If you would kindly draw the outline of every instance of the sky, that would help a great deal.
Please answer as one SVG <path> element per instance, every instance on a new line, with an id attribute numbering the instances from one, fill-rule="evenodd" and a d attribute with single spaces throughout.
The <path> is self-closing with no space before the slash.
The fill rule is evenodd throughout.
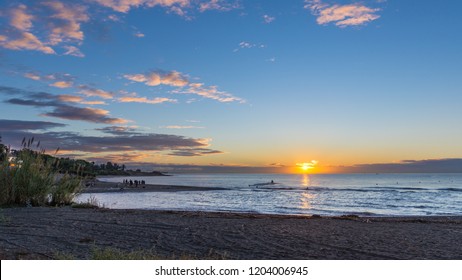
<path id="1" fill-rule="evenodd" d="M 66 0 L 2 1 L 0 5 L 0 133 L 3 143 L 19 148 L 23 137 L 37 139 L 48 152 L 60 149 L 59 155 L 103 163 L 111 161 L 146 170 L 197 172 L 462 172 L 462 67 L 462 19 L 459 15 L 462 5 L 461 1 L 325 0 Z"/>

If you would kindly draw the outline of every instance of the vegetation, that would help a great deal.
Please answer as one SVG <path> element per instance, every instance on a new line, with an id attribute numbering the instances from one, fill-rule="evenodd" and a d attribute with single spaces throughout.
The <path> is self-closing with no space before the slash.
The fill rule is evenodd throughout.
<path id="1" fill-rule="evenodd" d="M 108 162 L 105 164 L 98 164 L 80 159 L 60 158 L 45 153 L 44 149 L 40 149 L 40 141 L 36 145 L 33 138 L 29 140 L 23 139 L 21 150 L 13 150 L 9 147 L 1 143 L 1 136 L 0 138 L 0 206 L 13 205 L 24 205 L 37 206 L 50 205 L 54 206 L 59 205 L 67 205 L 71 204 L 74 197 L 80 190 L 84 178 L 89 178 L 101 175 L 146 176 L 161 176 L 166 174 L 156 171 L 148 172 L 144 172 L 140 170 L 127 170 L 124 164 L 120 165 L 116 163 Z M 95 207 L 90 202 L 86 205 L 82 203 L 82 207 Z"/>
<path id="2" fill-rule="evenodd" d="M 13 205 L 31 206 L 58 205 L 67 205 L 71 203 L 74 197 L 80 190 L 82 177 L 59 172 L 59 162 L 55 160 L 50 160 L 49 156 L 45 154 L 44 150 L 37 151 L 32 148 L 34 144 L 34 138 L 27 141 L 23 139 L 21 150 L 10 153 L 10 149 L 1 143 L 0 148 L 0 206 Z M 35 149 L 40 149 L 40 143 L 37 143 Z"/>
<path id="3" fill-rule="evenodd" d="M 92 209 L 105 208 L 104 204 L 100 204 L 98 200 L 93 196 L 90 196 L 87 200 L 86 202 L 74 203 L 71 206 L 74 208 L 88 208 Z"/>

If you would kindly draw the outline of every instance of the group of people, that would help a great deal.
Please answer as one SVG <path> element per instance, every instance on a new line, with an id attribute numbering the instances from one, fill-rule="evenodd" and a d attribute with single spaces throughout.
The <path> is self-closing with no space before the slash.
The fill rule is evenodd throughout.
<path id="1" fill-rule="evenodd" d="M 145 185 L 145 181 L 143 180 L 132 180 L 124 179 L 123 182 L 124 185 L 127 185 L 131 187 L 133 186 L 138 187 L 138 185 Z"/>

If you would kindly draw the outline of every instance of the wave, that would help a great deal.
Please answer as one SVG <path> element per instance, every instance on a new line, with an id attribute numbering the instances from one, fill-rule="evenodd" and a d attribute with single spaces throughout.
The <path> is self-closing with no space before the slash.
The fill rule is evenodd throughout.
<path id="1" fill-rule="evenodd" d="M 326 191 L 349 192 L 462 192 L 462 188 L 433 188 L 411 187 L 373 187 L 353 188 L 349 187 L 347 188 L 325 187 L 308 187 L 304 190 L 313 191 Z"/>

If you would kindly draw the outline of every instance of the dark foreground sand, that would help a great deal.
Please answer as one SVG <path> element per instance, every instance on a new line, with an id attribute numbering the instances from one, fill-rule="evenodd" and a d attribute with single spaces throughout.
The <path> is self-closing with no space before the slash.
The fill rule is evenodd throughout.
<path id="1" fill-rule="evenodd" d="M 81 209 L 64 207 L 60 208 L 14 208 L 0 209 L 0 259 L 54 259 L 57 253 L 71 255 L 77 258 L 89 258 L 90 252 L 96 248 L 110 247 L 128 251 L 144 249 L 150 249 L 162 256 L 171 256 L 190 255 L 199 258 L 207 258 L 213 250 L 214 254 L 223 255 L 229 259 L 462 259 L 462 217 L 406 218 L 325 218 L 243 214 L 133 210 Z"/>

